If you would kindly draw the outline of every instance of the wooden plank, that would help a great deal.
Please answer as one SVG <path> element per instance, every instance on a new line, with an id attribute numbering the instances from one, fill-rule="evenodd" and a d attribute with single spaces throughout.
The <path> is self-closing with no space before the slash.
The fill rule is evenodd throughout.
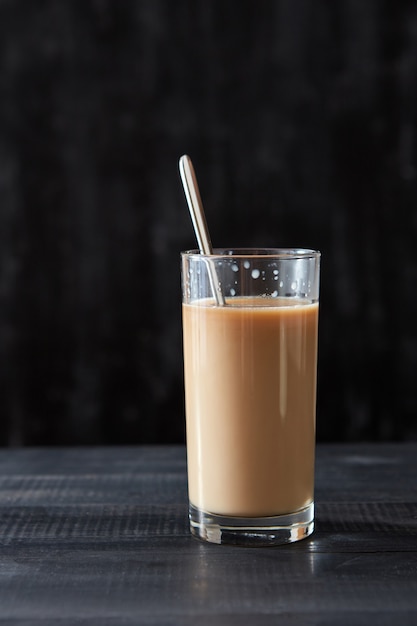
<path id="1" fill-rule="evenodd" d="M 295 614 L 324 615 L 338 612 L 361 612 L 380 614 L 398 611 L 400 616 L 408 612 L 416 612 L 417 579 L 415 554 L 403 555 L 399 561 L 397 554 L 311 555 L 308 551 L 274 550 L 246 550 L 200 545 L 193 540 L 185 538 L 181 541 L 161 546 L 116 546 L 68 545 L 65 549 L 49 544 L 29 548 L 25 545 L 2 557 L 2 575 L 9 579 L 2 586 L 1 602 L 3 619 L 23 619 L 37 614 L 49 619 L 66 616 L 75 619 L 111 614 L 115 609 L 120 617 L 154 615 L 164 624 L 168 618 L 190 615 L 266 615 Z"/>

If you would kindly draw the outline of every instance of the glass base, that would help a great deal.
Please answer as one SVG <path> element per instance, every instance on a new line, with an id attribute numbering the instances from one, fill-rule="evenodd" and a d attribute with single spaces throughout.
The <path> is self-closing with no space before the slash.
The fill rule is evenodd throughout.
<path id="1" fill-rule="evenodd" d="M 289 543 L 301 540 L 311 535 L 314 529 L 314 501 L 306 507 L 293 513 L 269 517 L 252 518 L 223 516 L 209 513 L 199 509 L 190 503 L 189 508 L 190 529 L 193 536 L 211 543 L 258 547 L 265 546 L 272 546 Z"/>

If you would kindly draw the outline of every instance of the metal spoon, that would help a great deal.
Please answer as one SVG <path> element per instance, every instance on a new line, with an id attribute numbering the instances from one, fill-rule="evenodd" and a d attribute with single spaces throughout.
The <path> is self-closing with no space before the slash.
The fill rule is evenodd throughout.
<path id="1" fill-rule="evenodd" d="M 211 242 L 202 202 L 194 169 L 189 155 L 182 155 L 179 161 L 179 170 L 196 237 L 200 253 L 209 256 L 213 254 Z M 217 275 L 216 270 L 212 263 L 209 263 L 208 268 L 209 278 L 211 286 L 217 305 L 222 306 L 226 304 L 224 296 Z"/>

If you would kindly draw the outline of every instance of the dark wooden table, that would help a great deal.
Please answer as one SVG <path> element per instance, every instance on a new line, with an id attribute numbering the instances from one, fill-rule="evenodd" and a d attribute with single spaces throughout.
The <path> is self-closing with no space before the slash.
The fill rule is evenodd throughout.
<path id="1" fill-rule="evenodd" d="M 181 447 L 155 447 L 0 450 L 0 624 L 22 625 L 108 624 L 171 625 L 282 625 L 323 624 L 405 625 L 417 623 L 417 444 L 382 445 L 335 445 L 318 447 L 316 484 L 316 530 L 312 537 L 299 543 L 275 548 L 241 548 L 204 544 L 192 538 L 188 532 L 185 449 Z"/>

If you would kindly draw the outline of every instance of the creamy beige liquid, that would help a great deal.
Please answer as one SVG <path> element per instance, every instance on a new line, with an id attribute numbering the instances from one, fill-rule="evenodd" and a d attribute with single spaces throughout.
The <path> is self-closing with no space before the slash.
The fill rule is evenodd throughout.
<path id="1" fill-rule="evenodd" d="M 232 298 L 225 307 L 214 306 L 210 301 L 199 301 L 198 305 L 183 304 L 183 319 L 189 497 L 192 504 L 208 512 L 233 516 L 272 516 L 295 511 L 313 502 L 318 305 L 291 298 Z"/>

